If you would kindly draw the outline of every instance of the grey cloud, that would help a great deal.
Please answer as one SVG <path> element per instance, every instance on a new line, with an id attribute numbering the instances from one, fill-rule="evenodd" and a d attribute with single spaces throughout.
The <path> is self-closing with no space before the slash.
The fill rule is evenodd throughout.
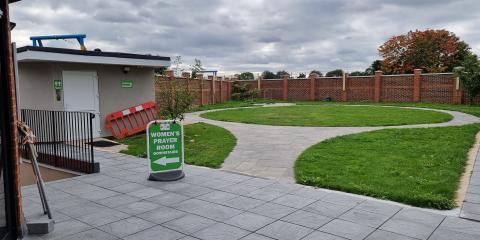
<path id="1" fill-rule="evenodd" d="M 314 69 L 326 71 L 337 68 L 343 68 L 350 71 L 365 69 L 374 60 L 378 58 L 377 47 L 393 35 L 402 34 L 410 30 L 432 28 L 445 28 L 453 31 L 463 40 L 470 44 L 475 52 L 480 53 L 480 30 L 476 29 L 480 22 L 480 5 L 476 0 L 446 1 L 430 0 L 423 1 L 409 0 L 402 1 L 388 0 L 188 0 L 90 0 L 86 1 L 70 0 L 32 0 L 22 1 L 12 5 L 12 20 L 18 23 L 12 38 L 21 45 L 30 44 L 28 36 L 42 34 L 87 33 L 87 47 L 92 49 L 98 47 L 106 50 L 158 54 L 167 56 L 182 55 L 187 63 L 193 62 L 193 58 L 200 58 L 207 68 L 214 67 L 224 71 L 258 71 L 269 70 L 276 71 L 284 69 L 297 72 L 304 72 Z M 52 46 L 65 46 L 65 44 L 52 42 Z"/>

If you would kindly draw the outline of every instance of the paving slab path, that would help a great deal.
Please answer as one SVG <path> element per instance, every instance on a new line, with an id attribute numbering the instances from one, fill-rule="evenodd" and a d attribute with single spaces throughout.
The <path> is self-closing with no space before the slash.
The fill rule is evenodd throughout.
<path id="1" fill-rule="evenodd" d="M 411 207 L 405 205 L 373 198 L 244 175 L 221 170 L 185 165 L 185 178 L 175 182 L 158 182 L 148 181 L 148 160 L 121 154 L 95 151 L 95 160 L 100 163 L 101 172 L 46 183 L 46 189 L 55 222 L 54 232 L 42 235 L 29 234 L 23 239 L 30 240 L 148 240 L 152 239 L 185 240 L 190 239 L 213 240 L 273 240 L 363 239 L 370 240 L 417 240 L 421 239 L 438 240 L 480 240 L 480 222 L 465 220 L 442 212 Z M 36 185 L 22 187 L 23 207 L 27 222 L 45 218 Z"/>
<path id="2" fill-rule="evenodd" d="M 237 144 L 222 166 L 222 169 L 262 177 L 288 182 L 294 182 L 294 174 L 293 167 L 296 160 L 301 153 L 309 147 L 317 143 L 333 137 L 369 131 L 391 128 L 419 128 L 449 126 L 457 126 L 475 123 L 480 123 L 480 118 L 467 114 L 459 112 L 443 110 L 420 108 L 413 109 L 430 110 L 447 113 L 453 116 L 453 120 L 442 123 L 393 126 L 365 127 L 308 127 L 286 126 L 276 126 L 219 121 L 207 119 L 200 117 L 200 114 L 211 111 L 219 111 L 225 109 L 220 109 L 191 113 L 187 114 L 185 118 L 187 123 L 204 122 L 222 127 L 233 133 L 237 139 Z"/>

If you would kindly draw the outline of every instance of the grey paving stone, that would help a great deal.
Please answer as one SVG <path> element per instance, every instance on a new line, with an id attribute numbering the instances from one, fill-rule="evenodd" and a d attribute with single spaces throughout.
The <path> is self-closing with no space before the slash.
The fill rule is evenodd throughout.
<path id="1" fill-rule="evenodd" d="M 266 203 L 264 204 L 259 206 L 248 211 L 258 214 L 272 218 L 277 219 L 279 219 L 295 211 L 296 209 L 277 204 L 271 203 Z"/>
<path id="2" fill-rule="evenodd" d="M 92 226 L 96 227 L 111 223 L 123 219 L 130 217 L 130 215 L 116 210 L 111 209 L 108 209 L 104 210 L 79 217 L 77 219 Z"/>
<path id="3" fill-rule="evenodd" d="M 414 238 L 406 237 L 408 236 L 401 235 L 394 233 L 381 230 L 377 230 L 374 232 L 365 239 L 368 240 L 415 240 Z"/>
<path id="4" fill-rule="evenodd" d="M 147 188 L 146 186 L 136 183 L 129 183 L 121 185 L 111 188 L 111 190 L 116 191 L 122 193 L 127 193 L 135 191 L 137 191 L 140 189 Z"/>
<path id="5" fill-rule="evenodd" d="M 371 200 L 366 200 L 354 208 L 356 209 L 371 212 L 385 215 L 390 216 L 392 216 L 403 208 L 399 207 L 401 206 L 398 206 L 391 204 L 384 203 L 379 201 Z"/>
<path id="6" fill-rule="evenodd" d="M 255 231 L 275 221 L 274 219 L 264 216 L 252 213 L 250 213 L 246 212 L 229 219 L 225 221 L 225 223 L 250 231 Z"/>
<path id="7" fill-rule="evenodd" d="M 473 234 L 478 235 L 480 235 L 480 222 L 472 221 L 467 220 L 455 217 L 447 217 L 441 224 L 439 227 L 445 229 L 460 232 Z"/>
<path id="8" fill-rule="evenodd" d="M 465 213 L 480 215 L 480 204 L 471 203 L 467 202 L 464 202 L 462 209 L 462 212 Z"/>
<path id="9" fill-rule="evenodd" d="M 118 195 L 103 199 L 96 201 L 98 203 L 105 206 L 113 208 L 123 205 L 131 203 L 140 201 L 142 199 L 123 194 L 120 195 Z"/>
<path id="10" fill-rule="evenodd" d="M 64 214 L 71 217 L 75 218 L 94 213 L 110 209 L 106 207 L 92 202 L 83 202 L 79 205 L 76 205 L 60 209 L 59 211 Z"/>
<path id="11" fill-rule="evenodd" d="M 335 218 L 341 215 L 350 209 L 350 207 L 348 206 L 338 205 L 326 202 L 321 201 L 317 201 L 317 202 L 311 204 L 303 208 L 302 210 L 314 213 L 333 218 Z"/>
<path id="12" fill-rule="evenodd" d="M 465 202 L 477 204 L 480 204 L 480 194 L 475 194 L 467 193 L 465 198 Z"/>
<path id="13" fill-rule="evenodd" d="M 203 240 L 226 240 L 224 239 L 234 240 L 239 239 L 245 236 L 251 232 L 249 232 L 244 230 L 237 227 L 232 226 L 221 223 L 217 223 L 213 225 L 204 229 L 193 234 L 193 236 Z"/>
<path id="14" fill-rule="evenodd" d="M 238 195 L 222 191 L 213 191 L 208 193 L 197 197 L 199 199 L 211 202 L 218 203 L 224 203 L 229 200 L 238 196 Z"/>
<path id="15" fill-rule="evenodd" d="M 344 238 L 327 233 L 318 231 L 315 231 L 308 235 L 304 238 L 301 240 L 346 240 L 346 238 Z M 386 238 L 385 240 L 387 240 Z"/>
<path id="16" fill-rule="evenodd" d="M 380 214 L 371 212 L 364 211 L 360 210 L 353 209 L 338 217 L 341 219 L 352 222 L 362 225 L 377 228 L 390 218 L 390 216 Z"/>
<path id="17" fill-rule="evenodd" d="M 335 219 L 319 229 L 320 231 L 343 237 L 345 238 L 354 240 L 359 239 L 363 239 L 376 229 L 369 227 L 354 223 L 337 219 Z"/>
<path id="18" fill-rule="evenodd" d="M 320 227 L 324 225 L 332 220 L 332 218 L 301 210 L 299 210 L 281 219 L 283 221 L 289 222 L 292 223 L 306 227 L 314 229 L 318 229 Z"/>
<path id="19" fill-rule="evenodd" d="M 239 196 L 232 199 L 225 201 L 223 204 L 230 207 L 242 210 L 248 210 L 256 207 L 261 205 L 265 203 L 265 201 L 260 200 L 247 197 Z"/>
<path id="20" fill-rule="evenodd" d="M 138 215 L 136 216 L 138 217 L 154 223 L 160 224 L 171 220 L 179 218 L 186 215 L 187 213 L 177 210 L 173 208 L 161 206 L 161 207 L 154 209 Z"/>
<path id="21" fill-rule="evenodd" d="M 231 193 L 241 195 L 247 195 L 250 193 L 259 189 L 259 187 L 255 187 L 250 185 L 247 185 L 242 183 L 240 184 L 231 185 L 224 187 L 220 188 L 220 190 Z"/>
<path id="22" fill-rule="evenodd" d="M 159 189 L 153 188 L 143 188 L 138 190 L 132 191 L 128 193 L 127 194 L 134 197 L 145 199 L 145 198 L 149 198 L 162 194 L 164 194 L 164 191 Z"/>
<path id="23" fill-rule="evenodd" d="M 123 237 L 136 233 L 154 226 L 154 224 L 152 223 L 136 217 L 131 217 L 126 219 L 125 219 L 115 222 L 99 227 L 99 229 L 116 236 L 119 237 Z"/>
<path id="24" fill-rule="evenodd" d="M 159 207 L 160 205 L 147 201 L 139 201 L 137 202 L 130 203 L 128 204 L 119 206 L 114 209 L 116 209 L 123 212 L 128 214 L 135 215 L 140 214 L 145 212 L 150 211 Z"/>
<path id="25" fill-rule="evenodd" d="M 77 194 L 77 196 L 81 197 L 81 198 L 93 201 L 102 199 L 114 196 L 119 194 L 118 192 L 112 191 L 105 189 L 98 189 L 100 190 L 96 190 L 80 194 Z"/>
<path id="26" fill-rule="evenodd" d="M 275 182 L 275 183 L 269 185 L 263 188 L 265 188 L 266 189 L 278 191 L 286 193 L 289 193 L 298 190 L 302 188 L 302 186 L 297 184 L 283 183 L 279 182 Z"/>
<path id="27" fill-rule="evenodd" d="M 251 233 L 253 234 L 248 235 L 241 239 L 242 240 L 271 240 L 273 239 L 262 235 L 260 235 L 255 233 Z"/>
<path id="28" fill-rule="evenodd" d="M 188 185 L 178 188 L 176 188 L 172 189 L 172 193 L 173 192 L 187 196 L 194 197 L 206 194 L 215 190 L 208 188 L 194 185 L 190 184 L 186 184 Z"/>
<path id="29" fill-rule="evenodd" d="M 312 199 L 316 200 L 320 200 L 321 199 L 330 193 L 330 191 L 322 189 L 317 189 L 310 187 L 303 187 L 291 193 L 292 194 L 294 195 Z"/>
<path id="30" fill-rule="evenodd" d="M 186 234 L 191 234 L 198 231 L 203 229 L 216 223 L 216 222 L 207 218 L 206 218 L 191 214 L 188 214 L 184 216 L 174 220 L 161 224 L 166 227 L 177 231 Z"/>
<path id="31" fill-rule="evenodd" d="M 430 236 L 429 240 L 454 240 L 452 239 L 459 240 L 476 240 L 480 239 L 480 235 L 471 234 L 467 233 L 454 231 L 445 229 L 438 229 Z"/>
<path id="32" fill-rule="evenodd" d="M 265 201 L 270 201 L 285 195 L 288 193 L 272 189 L 264 188 L 262 188 L 249 193 L 250 194 L 246 194 L 246 196 L 254 198 Z"/>
<path id="33" fill-rule="evenodd" d="M 185 236 L 185 235 L 170 229 L 166 228 L 162 226 L 156 226 L 151 228 L 150 228 L 128 236 L 123 239 L 128 240 L 150 240 L 154 239 L 171 240 L 176 240 L 181 238 Z"/>
<path id="34" fill-rule="evenodd" d="M 97 229 L 92 229 L 90 230 L 71 235 L 62 239 L 66 240 L 111 240 L 115 240 L 120 239 L 110 234 L 104 232 Z"/>
<path id="35" fill-rule="evenodd" d="M 276 239 L 283 240 L 294 240 L 301 239 L 313 231 L 311 229 L 297 225 L 286 222 L 281 221 L 277 221 L 264 227 L 257 231 L 257 233 Z"/>
<path id="36" fill-rule="evenodd" d="M 353 207 L 365 201 L 365 199 L 360 197 L 345 194 L 339 193 L 332 193 L 330 194 L 329 194 L 323 198 L 322 199 L 323 202 L 327 202 L 339 205 L 350 206 L 348 207 Z"/>
<path id="37" fill-rule="evenodd" d="M 437 227 L 442 221 L 445 217 L 440 215 L 426 212 L 414 209 L 403 209 L 379 228 L 381 229 L 415 238 L 423 239 L 427 239 L 430 235 Z"/>
<path id="38" fill-rule="evenodd" d="M 68 236 L 71 235 L 82 232 L 92 229 L 92 227 L 86 224 L 74 219 L 69 220 L 58 223 L 55 224 L 54 231 L 51 232 L 47 234 L 42 235 L 41 237 L 45 239 L 55 240 L 58 239 L 62 239 L 62 240 Z"/>
<path id="39" fill-rule="evenodd" d="M 276 182 L 273 180 L 264 179 L 260 178 L 252 178 L 245 181 L 241 183 L 247 185 L 248 185 L 256 187 L 261 187 L 259 188 L 265 187 L 274 183 Z"/>
<path id="40" fill-rule="evenodd" d="M 225 220 L 239 214 L 243 212 L 243 211 L 235 209 L 230 207 L 224 206 L 214 203 L 210 203 L 202 200 L 194 199 L 190 199 L 173 206 L 174 207 L 180 210 L 195 214 L 212 219 L 219 221 Z"/>
<path id="41" fill-rule="evenodd" d="M 190 199 L 191 197 L 175 193 L 173 193 L 169 192 L 165 194 L 161 194 L 154 197 L 145 199 L 145 200 L 156 203 L 161 205 L 168 206 L 174 205 L 186 200 Z"/>
<path id="42" fill-rule="evenodd" d="M 312 199 L 294 195 L 290 194 L 288 194 L 271 201 L 274 203 L 275 203 L 291 207 L 296 208 L 302 208 L 316 201 Z"/>

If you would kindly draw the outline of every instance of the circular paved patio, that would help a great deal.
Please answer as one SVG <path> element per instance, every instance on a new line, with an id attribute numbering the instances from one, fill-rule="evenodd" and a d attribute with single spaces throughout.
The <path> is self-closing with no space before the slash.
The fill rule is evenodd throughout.
<path id="1" fill-rule="evenodd" d="M 309 127 L 275 126 L 218 121 L 203 118 L 199 116 L 208 111 L 204 111 L 192 113 L 188 113 L 185 118 L 187 123 L 204 122 L 222 127 L 233 133 L 237 139 L 237 144 L 225 161 L 221 168 L 225 170 L 274 179 L 289 182 L 294 182 L 294 175 L 293 166 L 298 156 L 309 147 L 317 143 L 333 137 L 369 131 L 391 128 L 418 128 L 448 126 L 459 126 L 474 123 L 480 123 L 480 118 L 468 114 L 452 111 L 421 108 L 414 108 L 435 111 L 447 113 L 453 116 L 452 120 L 444 123 L 375 127 Z M 225 109 L 209 110 L 210 111 L 217 111 Z"/>

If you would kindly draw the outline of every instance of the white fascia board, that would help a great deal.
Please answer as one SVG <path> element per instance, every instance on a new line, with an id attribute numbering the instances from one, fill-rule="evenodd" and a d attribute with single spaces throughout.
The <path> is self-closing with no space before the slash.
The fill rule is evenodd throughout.
<path id="1" fill-rule="evenodd" d="M 90 56 L 70 54 L 54 53 L 49 52 L 33 51 L 27 51 L 18 53 L 18 62 L 34 62 L 45 61 L 60 62 L 81 63 L 94 64 L 117 65 L 135 66 L 154 67 L 166 67 L 170 66 L 170 61 L 164 60 L 137 59 L 133 58 L 103 57 L 105 56 Z"/>

